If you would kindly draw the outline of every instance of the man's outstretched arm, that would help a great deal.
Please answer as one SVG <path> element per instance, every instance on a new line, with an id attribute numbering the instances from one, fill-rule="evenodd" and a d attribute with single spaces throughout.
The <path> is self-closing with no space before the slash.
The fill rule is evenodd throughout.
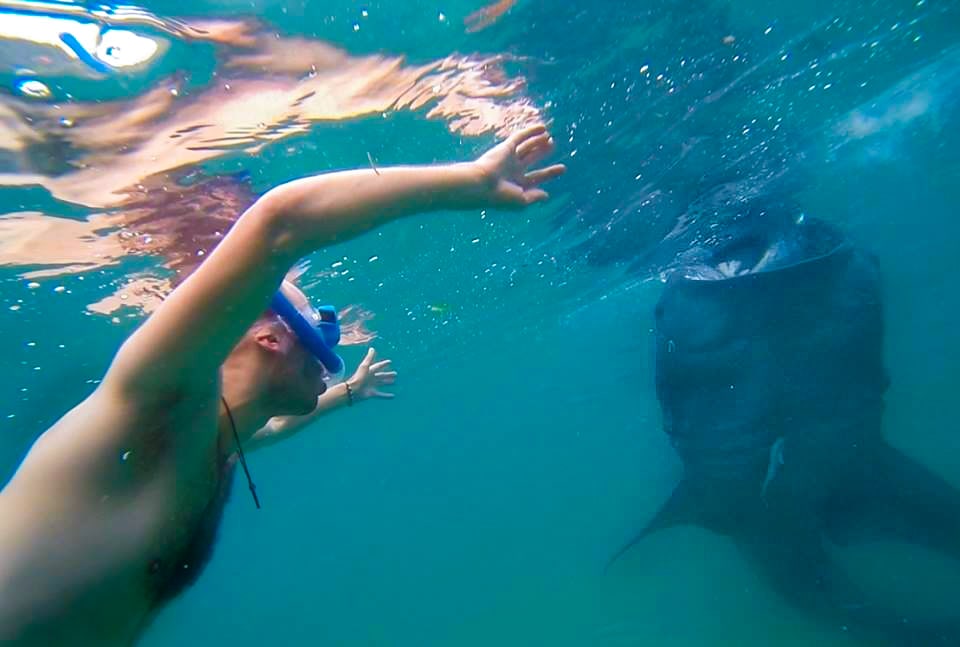
<path id="1" fill-rule="evenodd" d="M 165 301 L 119 350 L 102 386 L 135 398 L 168 399 L 179 391 L 216 385 L 217 369 L 254 320 L 267 309 L 270 299 L 290 267 L 301 257 L 323 246 L 350 239 L 389 221 L 412 214 L 438 210 L 459 210 L 487 207 L 519 209 L 548 197 L 538 185 L 564 172 L 562 165 L 529 171 L 553 150 L 552 140 L 541 126 L 515 134 L 473 162 L 447 165 L 369 169 L 325 174 L 292 181 L 269 191 L 244 213 L 213 253 Z"/>
<path id="2" fill-rule="evenodd" d="M 390 399 L 394 397 L 393 393 L 381 390 L 395 383 L 396 372 L 388 369 L 392 360 L 376 361 L 376 351 L 371 348 L 352 376 L 344 382 L 330 388 L 318 398 L 317 406 L 311 413 L 303 416 L 278 416 L 270 419 L 266 425 L 254 433 L 244 445 L 248 452 L 268 446 L 291 437 L 322 416 L 338 409 L 374 398 Z"/>

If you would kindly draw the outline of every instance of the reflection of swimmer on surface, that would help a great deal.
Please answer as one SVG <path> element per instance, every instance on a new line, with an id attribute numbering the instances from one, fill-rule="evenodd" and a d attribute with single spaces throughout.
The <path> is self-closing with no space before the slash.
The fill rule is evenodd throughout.
<path id="1" fill-rule="evenodd" d="M 181 280 L 190 274 L 216 245 L 237 219 L 257 199 L 247 181 L 241 176 L 222 176 L 186 183 L 180 175 L 146 179 L 126 193 L 122 204 L 111 213 L 91 215 L 82 220 L 66 219 L 33 212 L 10 213 L 0 216 L 0 267 L 22 268 L 21 276 L 27 280 L 87 272 L 115 265 L 132 256 L 153 256 L 159 259 L 163 272 L 133 276 L 116 294 L 88 307 L 93 311 L 110 315 L 122 305 L 147 313 Z"/>
<path id="2" fill-rule="evenodd" d="M 164 268 L 181 277 L 189 275 L 244 211 L 255 202 L 256 196 L 243 178 L 235 176 L 209 177 L 185 186 L 178 177 L 162 177 L 145 180 L 127 192 L 119 208 L 107 214 L 95 214 L 82 220 L 60 218 L 33 212 L 10 213 L 0 216 L 0 266 L 29 268 L 21 276 L 33 278 L 81 272 L 115 264 L 130 255 L 153 255 L 161 257 Z"/>
<path id="3" fill-rule="evenodd" d="M 132 99 L 109 101 L 39 101 L 0 94 L 0 186 L 43 186 L 59 199 L 95 208 L 113 207 L 122 201 L 124 193 L 145 179 L 238 153 L 256 153 L 267 144 L 307 132 L 315 124 L 408 110 L 426 110 L 426 117 L 447 120 L 450 129 L 466 136 L 492 132 L 501 134 L 542 121 L 538 109 L 521 94 L 523 79 L 509 79 L 499 71 L 499 57 L 452 56 L 419 65 L 407 65 L 401 56 L 355 56 L 324 42 L 300 38 L 281 38 L 246 21 L 194 22 L 191 29 L 181 28 L 175 35 L 190 43 L 216 43 L 219 63 L 212 81 L 203 87 L 186 89 L 180 77 L 164 78 Z M 49 46 L 60 56 L 66 46 L 61 44 Z"/>
<path id="4" fill-rule="evenodd" d="M 219 47 L 216 83 L 181 94 L 181 79 L 162 80 L 133 99 L 112 101 L 75 101 L 57 104 L 0 95 L 0 185 L 43 186 L 59 199 L 110 212 L 92 214 L 84 220 L 69 220 L 35 212 L 0 214 L 0 266 L 24 268 L 23 276 L 31 279 L 93 270 L 117 264 L 130 255 L 154 255 L 177 276 L 185 276 L 256 197 L 246 181 L 230 176 L 194 181 L 195 167 L 229 155 L 255 153 L 268 144 L 308 131 L 314 124 L 388 112 L 429 108 L 427 117 L 447 119 L 450 128 L 465 135 L 507 131 L 540 122 L 539 110 L 519 94 L 523 82 L 501 74 L 498 59 L 455 56 L 412 67 L 398 57 L 373 56 L 355 57 L 324 42 L 299 38 L 279 38 L 253 22 L 240 20 L 168 21 L 139 10 L 105 15 L 72 6 L 56 7 L 61 22 L 48 30 L 0 29 L 0 50 L 33 37 L 26 61 L 38 76 L 53 72 L 82 77 L 92 69 L 76 58 L 75 49 L 83 44 L 95 54 L 100 51 L 88 28 L 109 20 L 124 28 L 128 44 L 137 26 L 152 27 L 151 37 L 162 43 L 154 50 L 139 43 L 139 51 L 165 52 L 171 38 L 191 43 L 214 43 Z M 94 311 L 110 315 L 126 305 L 149 313 L 177 281 L 152 274 L 134 277 L 115 294 L 89 306 Z M 72 48 L 63 43 L 62 32 L 69 27 L 75 35 Z M 118 36 L 107 29 L 100 45 L 116 44 Z M 18 20 L 35 20 L 44 16 L 19 14 Z M 120 52 L 133 63 L 130 47 Z"/>
<path id="5" fill-rule="evenodd" d="M 184 178 L 149 178 L 128 193 L 121 208 L 108 214 L 95 214 L 83 220 L 64 219 L 33 212 L 12 213 L 0 216 L 0 267 L 22 268 L 21 277 L 32 281 L 57 276 L 85 273 L 115 265 L 132 256 L 149 256 L 159 259 L 160 268 L 130 274 L 114 293 L 86 305 L 90 312 L 113 316 L 116 323 L 120 316 L 135 318 L 152 313 L 174 287 L 187 277 L 216 246 L 237 219 L 257 199 L 245 177 L 239 174 L 183 182 Z M 339 312 L 343 345 L 369 344 L 375 337 L 364 325 L 374 314 L 350 304 Z M 322 277 L 325 273 L 311 272 L 311 276 Z"/>
<path id="6" fill-rule="evenodd" d="M 517 0 L 497 0 L 497 1 L 483 7 L 467 16 L 464 20 L 468 33 L 472 33 L 482 31 L 496 22 L 513 7 Z"/>
<path id="7" fill-rule="evenodd" d="M 548 196 L 538 185 L 564 172 L 561 165 L 530 171 L 553 151 L 553 142 L 542 126 L 520 131 L 473 162 L 421 167 L 386 167 L 325 174 L 288 182 L 268 192 L 243 214 L 222 241 L 121 347 L 97 390 L 39 437 L 0 496 L 0 641 L 13 645 L 130 644 L 143 630 L 158 609 L 197 577 L 211 553 L 237 460 L 248 474 L 242 448 L 260 447 L 284 438 L 329 406 L 375 396 L 394 376 L 369 354 L 354 377 L 333 387 L 321 404 L 328 376 L 344 367 L 333 349 L 339 338 L 334 311 L 311 306 L 304 294 L 283 280 L 292 264 L 313 250 L 352 238 L 399 217 L 430 211 L 488 208 L 521 209 Z"/>

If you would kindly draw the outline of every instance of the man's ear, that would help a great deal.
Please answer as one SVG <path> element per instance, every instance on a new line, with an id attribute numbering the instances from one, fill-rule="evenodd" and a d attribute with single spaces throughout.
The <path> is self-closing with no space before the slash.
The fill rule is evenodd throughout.
<path id="1" fill-rule="evenodd" d="M 278 352 L 284 350 L 284 342 L 276 332 L 270 326 L 264 326 L 255 331 L 253 335 L 254 340 L 258 346 L 272 352 Z"/>

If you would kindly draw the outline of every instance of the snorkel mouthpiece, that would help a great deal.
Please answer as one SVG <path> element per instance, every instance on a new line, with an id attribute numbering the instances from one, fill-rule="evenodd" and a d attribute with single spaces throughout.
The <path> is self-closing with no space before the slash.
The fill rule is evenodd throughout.
<path id="1" fill-rule="evenodd" d="M 342 375 L 345 367 L 342 358 L 331 350 L 340 342 L 340 329 L 335 308 L 331 306 L 322 306 L 317 309 L 310 309 L 306 314 L 297 308 L 279 289 L 274 295 L 271 302 L 271 308 L 291 329 L 304 346 L 324 367 L 333 376 Z"/>

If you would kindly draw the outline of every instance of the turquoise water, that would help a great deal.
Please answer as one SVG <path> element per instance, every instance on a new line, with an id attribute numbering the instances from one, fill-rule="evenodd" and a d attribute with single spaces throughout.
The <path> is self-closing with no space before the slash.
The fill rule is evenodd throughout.
<path id="1" fill-rule="evenodd" d="M 426 65 L 457 53 L 471 60 L 504 55 L 487 82 L 498 89 L 513 78 L 526 83 L 493 102 L 525 101 L 551 124 L 569 174 L 552 188 L 553 202 L 526 214 L 436 214 L 389 225 L 371 236 L 315 254 L 311 295 L 371 311 L 376 349 L 401 372 L 396 399 L 335 413 L 292 440 L 250 457 L 265 506 L 260 512 L 239 494 L 229 504 L 215 557 L 199 583 L 161 614 L 142 644 L 517 645 L 867 645 L 792 608 L 773 594 L 728 541 L 698 528 L 675 528 L 648 538 L 609 572 L 606 561 L 657 509 L 680 477 L 680 465 L 663 431 L 653 388 L 653 305 L 662 289 L 656 273 L 683 249 L 665 238 L 681 218 L 698 237 L 751 204 L 787 205 L 839 225 L 877 255 L 883 272 L 890 388 L 884 425 L 890 441 L 960 487 L 954 396 L 960 351 L 955 325 L 960 299 L 954 285 L 960 191 L 960 2 L 787 3 L 721 2 L 519 2 L 485 29 L 469 33 L 463 22 L 482 3 L 208 2 L 192 5 L 189 18 L 255 16 L 279 40 L 301 37 L 338 47 L 352 56 L 405 56 L 404 66 Z M 162 275 L 158 255 L 126 254 L 102 268 L 31 278 L 24 273 L 65 264 L 60 256 L 16 258 L 2 248 L 0 327 L 5 333 L 0 404 L 0 474 L 7 479 L 34 438 L 93 389 L 116 348 L 143 317 L 138 311 L 95 314 L 87 308 L 143 273 Z M 262 147 L 226 146 L 216 157 L 186 161 L 184 168 L 212 176 L 248 170 L 253 192 L 308 172 L 375 164 L 460 160 L 479 153 L 510 120 L 502 115 L 482 118 L 480 132 L 456 125 L 461 115 L 429 115 L 435 96 L 424 107 L 378 106 L 300 122 L 297 133 L 266 124 Z M 170 88 L 172 74 L 186 75 L 181 100 L 200 102 L 205 90 L 219 85 L 230 49 L 135 23 L 132 31 L 170 37 L 170 51 L 133 73 L 101 79 L 76 73 L 36 74 L 51 88 L 49 99 L 14 99 L 22 43 L 9 39 L 0 53 L 3 108 L 22 116 L 41 105 L 88 104 Z M 918 616 L 952 614 L 960 566 L 918 549 L 878 543 L 839 552 L 846 565 L 870 584 L 877 597 Z M 71 177 L 48 169 L 74 155 L 54 138 L 26 153 L 14 146 L 6 111 L 0 115 L 1 212 L 41 212 L 67 223 L 117 207 L 85 186 L 38 182 L 13 187 L 12 176 Z M 110 185 L 116 159 L 91 155 L 89 182 Z M 164 149 L 151 170 L 169 172 L 184 149 Z M 183 17 L 179 2 L 143 6 L 160 17 Z M 83 119 L 76 117 L 74 147 L 82 152 Z M 66 255 L 90 261 L 93 252 L 82 246 Z M 160 131 L 161 120 L 147 120 L 137 132 Z M 251 68 L 244 78 L 263 80 L 274 74 Z M 350 348 L 348 365 L 360 360 L 362 348 Z M 367 96 L 394 77 L 372 81 Z"/>

